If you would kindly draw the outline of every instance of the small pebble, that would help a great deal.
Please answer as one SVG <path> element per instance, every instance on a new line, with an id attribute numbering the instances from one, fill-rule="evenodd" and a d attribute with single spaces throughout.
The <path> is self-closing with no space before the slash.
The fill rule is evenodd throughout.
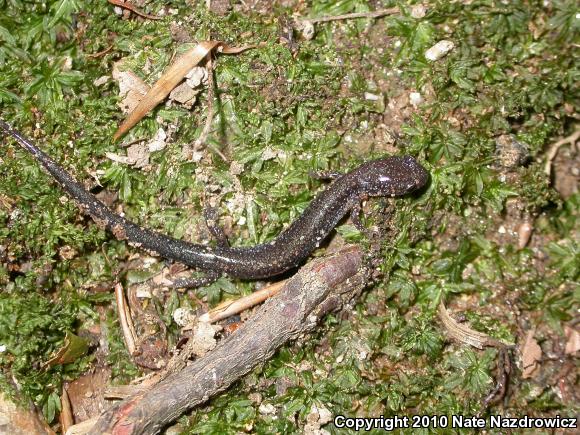
<path id="1" fill-rule="evenodd" d="M 308 40 L 312 40 L 314 36 L 315 32 L 314 24 L 310 21 L 304 21 L 300 24 L 302 24 L 301 32 L 304 39 Z"/>
<path id="2" fill-rule="evenodd" d="M 452 50 L 455 46 L 453 42 L 448 40 L 441 40 L 434 45 L 425 52 L 425 58 L 430 61 L 435 61 L 440 59 Z"/>
<path id="3" fill-rule="evenodd" d="M 411 10 L 411 16 L 416 19 L 419 19 L 425 17 L 427 10 L 427 9 L 424 5 L 418 4 L 420 5 L 415 5 Z"/>
<path id="4" fill-rule="evenodd" d="M 517 232 L 518 236 L 518 249 L 522 249 L 526 247 L 530 239 L 533 229 L 533 225 L 529 222 L 525 221 L 519 225 Z"/>
<path id="5" fill-rule="evenodd" d="M 180 307 L 175 310 L 173 314 L 173 318 L 175 322 L 178 326 L 183 327 L 193 322 L 195 318 L 194 311 L 190 308 L 182 308 Z"/>
<path id="6" fill-rule="evenodd" d="M 423 99 L 420 93 L 416 92 L 411 92 L 409 95 L 409 99 L 412 106 L 416 107 L 419 105 L 423 102 Z"/>
<path id="7" fill-rule="evenodd" d="M 497 136 L 495 141 L 496 145 L 496 155 L 499 164 L 505 168 L 512 169 L 516 168 L 525 164 L 529 157 L 528 145 L 525 143 L 517 141 L 512 135 L 506 135 Z"/>

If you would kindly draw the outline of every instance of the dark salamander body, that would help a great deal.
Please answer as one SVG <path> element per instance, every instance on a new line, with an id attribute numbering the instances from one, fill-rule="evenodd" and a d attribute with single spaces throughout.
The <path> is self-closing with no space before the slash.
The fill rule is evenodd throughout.
<path id="1" fill-rule="evenodd" d="M 299 265 L 321 243 L 344 216 L 359 205 L 361 200 L 370 196 L 401 196 L 422 187 L 428 179 L 428 173 L 415 159 L 409 156 L 388 158 L 367 162 L 349 173 L 338 177 L 329 187 L 315 198 L 301 216 L 271 242 L 242 248 L 224 246 L 210 247 L 176 239 L 139 226 L 114 213 L 76 181 L 62 168 L 32 142 L 1 120 L 0 129 L 15 139 L 22 147 L 33 155 L 80 207 L 98 223 L 103 225 L 119 239 L 126 239 L 140 247 L 153 251 L 166 258 L 178 261 L 192 267 L 212 272 L 224 273 L 232 277 L 247 278 L 264 278 L 279 274 Z"/>

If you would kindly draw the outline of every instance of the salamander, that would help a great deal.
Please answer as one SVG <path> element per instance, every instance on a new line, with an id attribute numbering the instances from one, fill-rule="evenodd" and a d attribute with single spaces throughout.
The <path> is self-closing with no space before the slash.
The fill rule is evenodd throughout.
<path id="1" fill-rule="evenodd" d="M 366 162 L 347 174 L 332 174 L 325 177 L 334 179 L 332 183 L 312 201 L 299 218 L 270 242 L 248 247 L 231 247 L 224 244 L 212 247 L 176 239 L 140 226 L 115 213 L 89 192 L 59 165 L 27 138 L 0 119 L 0 129 L 15 139 L 22 148 L 30 153 L 74 200 L 80 208 L 91 216 L 93 220 L 110 231 L 119 239 L 125 239 L 137 246 L 152 251 L 162 257 L 180 262 L 188 266 L 215 274 L 225 274 L 232 277 L 251 279 L 265 278 L 280 274 L 301 264 L 321 243 L 348 212 L 352 212 L 355 219 L 359 214 L 361 201 L 369 197 L 380 196 L 394 197 L 407 194 L 425 185 L 428 179 L 428 173 L 412 156 L 394 156 Z"/>

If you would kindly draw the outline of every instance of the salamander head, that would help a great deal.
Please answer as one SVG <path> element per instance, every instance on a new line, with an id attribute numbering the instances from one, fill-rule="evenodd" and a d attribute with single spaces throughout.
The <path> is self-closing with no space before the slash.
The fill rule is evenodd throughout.
<path id="1" fill-rule="evenodd" d="M 351 173 L 357 181 L 362 194 L 373 196 L 400 196 L 411 192 L 424 186 L 428 180 L 429 174 L 412 156 L 394 156 L 388 158 L 371 161 L 364 164 Z"/>

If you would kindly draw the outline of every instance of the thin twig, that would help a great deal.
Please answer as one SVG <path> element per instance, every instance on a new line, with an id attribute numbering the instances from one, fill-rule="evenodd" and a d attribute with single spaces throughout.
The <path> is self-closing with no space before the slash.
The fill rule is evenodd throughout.
<path id="1" fill-rule="evenodd" d="M 204 322 L 213 323 L 239 313 L 260 303 L 278 293 L 285 283 L 285 280 L 270 285 L 259 290 L 251 294 L 233 301 L 227 301 L 219 305 L 208 312 L 200 316 L 199 321 Z"/>
<path id="2" fill-rule="evenodd" d="M 575 132 L 568 136 L 550 145 L 549 149 L 547 153 L 547 158 L 545 166 L 545 172 L 549 177 L 551 174 L 552 162 L 556 156 L 560 147 L 566 144 L 574 145 L 580 137 L 580 127 Z"/>
<path id="3" fill-rule="evenodd" d="M 97 58 L 102 56 L 106 54 L 111 51 L 114 47 L 115 46 L 111 45 L 110 46 L 103 50 L 95 53 L 89 54 L 87 54 L 87 57 L 90 58 Z"/>
<path id="4" fill-rule="evenodd" d="M 208 57 L 208 59 L 206 67 L 208 75 L 208 91 L 207 104 L 208 104 L 206 120 L 204 127 L 200 135 L 196 140 L 193 145 L 193 153 L 196 153 L 199 149 L 205 143 L 210 132 L 214 116 L 214 108 L 215 86 L 215 81 L 213 75 L 213 62 L 211 54 Z"/>
<path id="5" fill-rule="evenodd" d="M 366 12 L 352 13 L 334 16 L 328 16 L 316 18 L 312 18 L 300 20 L 302 22 L 318 23 L 325 22 L 350 19 L 367 18 L 375 18 L 398 13 L 399 9 L 397 7 L 376 11 L 370 12 Z"/>
<path id="6" fill-rule="evenodd" d="M 510 375 L 511 373 L 511 367 L 510 352 L 507 347 L 500 347 L 498 350 L 496 384 L 483 401 L 482 409 L 478 415 L 481 415 L 490 405 L 498 403 L 505 398 Z"/>
<path id="7" fill-rule="evenodd" d="M 116 6 L 126 9 L 132 12 L 141 17 L 153 20 L 161 20 L 164 18 L 158 16 L 146 14 L 147 13 L 142 12 L 134 5 L 131 2 L 123 0 L 108 0 L 109 3 Z"/>

